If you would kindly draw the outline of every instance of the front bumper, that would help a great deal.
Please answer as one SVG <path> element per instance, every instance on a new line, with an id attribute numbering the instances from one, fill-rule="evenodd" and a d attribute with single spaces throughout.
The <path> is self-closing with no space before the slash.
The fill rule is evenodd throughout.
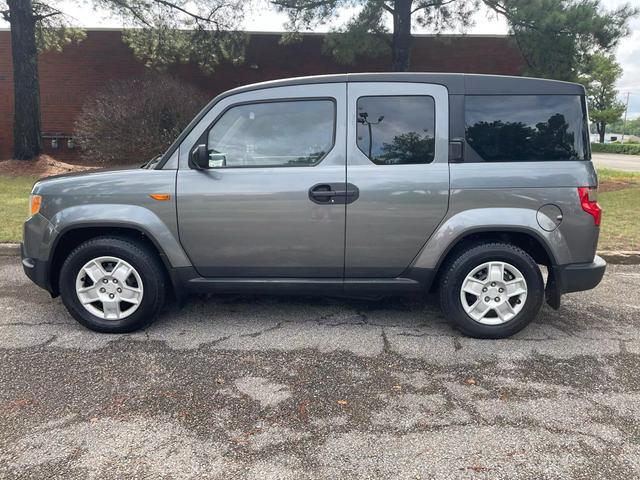
<path id="1" fill-rule="evenodd" d="M 21 243 L 21 256 L 23 269 L 28 278 L 34 282 L 35 284 L 51 293 L 53 292 L 49 281 L 49 262 L 40 260 L 26 256 L 24 244 Z"/>
<path id="2" fill-rule="evenodd" d="M 548 304 L 555 309 L 559 308 L 560 304 L 560 299 L 562 294 L 593 289 L 599 284 L 603 277 L 606 269 L 606 261 L 600 257 L 596 255 L 593 262 L 589 263 L 572 264 L 555 266 L 550 269 L 545 292 L 545 296 Z"/>

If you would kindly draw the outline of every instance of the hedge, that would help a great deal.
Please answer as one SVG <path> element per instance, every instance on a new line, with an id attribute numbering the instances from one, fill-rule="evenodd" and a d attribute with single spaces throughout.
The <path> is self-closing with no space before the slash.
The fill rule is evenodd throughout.
<path id="1" fill-rule="evenodd" d="M 634 155 L 640 155 L 640 144 L 631 144 L 623 143 L 625 144 L 615 143 L 602 144 L 600 143 L 592 143 L 591 148 L 592 152 L 615 153 Z"/>

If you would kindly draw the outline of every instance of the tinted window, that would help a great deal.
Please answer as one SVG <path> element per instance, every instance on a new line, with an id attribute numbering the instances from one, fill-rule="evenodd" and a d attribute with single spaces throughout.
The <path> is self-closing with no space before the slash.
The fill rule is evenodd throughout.
<path id="1" fill-rule="evenodd" d="M 287 101 L 241 105 L 233 107 L 226 111 L 209 132 L 208 141 L 210 167 L 308 166 L 317 164 L 333 146 L 335 114 L 334 102 L 330 100 L 311 100 L 309 101 Z"/>
<path id="2" fill-rule="evenodd" d="M 431 163 L 434 158 L 435 111 L 433 98 L 426 96 L 378 96 L 376 97 L 360 97 L 357 102 L 357 144 L 360 150 L 374 163 L 380 165 L 411 164 Z"/>
<path id="3" fill-rule="evenodd" d="M 586 153 L 586 123 L 580 96 L 562 95 L 515 95 L 511 96 L 466 96 L 465 101 L 466 140 L 472 151 L 469 160 L 497 162 L 571 160 L 584 160 Z"/>

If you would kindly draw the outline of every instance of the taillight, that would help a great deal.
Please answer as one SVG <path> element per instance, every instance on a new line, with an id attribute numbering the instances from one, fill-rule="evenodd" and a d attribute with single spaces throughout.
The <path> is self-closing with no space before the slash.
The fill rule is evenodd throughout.
<path id="1" fill-rule="evenodd" d="M 602 210 L 600 206 L 597 202 L 597 188 L 589 187 L 578 187 L 578 193 L 582 209 L 593 217 L 595 225 L 599 226 L 601 222 Z"/>

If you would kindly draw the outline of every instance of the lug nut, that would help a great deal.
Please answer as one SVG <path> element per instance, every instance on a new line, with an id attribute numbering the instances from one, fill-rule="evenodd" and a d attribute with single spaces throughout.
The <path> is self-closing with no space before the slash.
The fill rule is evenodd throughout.
<path id="1" fill-rule="evenodd" d="M 102 283 L 106 283 L 104 284 L 108 283 L 108 279 L 104 278 L 102 281 L 104 282 Z"/>
<path id="2" fill-rule="evenodd" d="M 120 293 L 122 292 L 122 289 L 121 288 L 117 288 L 117 292 Z"/>
<path id="3" fill-rule="evenodd" d="M 112 300 L 114 298 L 114 294 L 112 293 L 110 293 L 109 296 Z"/>
<path id="4" fill-rule="evenodd" d="M 494 299 L 497 303 L 498 301 L 499 303 L 500 299 L 499 297 L 495 297 L 495 299 Z"/>
<path id="5" fill-rule="evenodd" d="M 487 288 L 485 286 L 482 290 L 482 292 L 487 292 Z"/>
<path id="6" fill-rule="evenodd" d="M 103 293 L 107 290 L 103 287 L 104 288 L 100 288 L 100 292 Z"/>
<path id="7" fill-rule="evenodd" d="M 504 289 L 502 288 L 500 288 L 498 289 L 499 293 L 503 293 L 504 291 Z"/>
<path id="8" fill-rule="evenodd" d="M 490 296 L 489 298 L 488 296 L 484 298 L 485 302 L 489 302 L 490 300 Z"/>
<path id="9" fill-rule="evenodd" d="M 495 287 L 496 283 L 495 282 L 491 282 L 491 286 L 494 287 Z"/>
<path id="10" fill-rule="evenodd" d="M 113 283 L 116 284 L 118 283 L 118 280 L 117 279 L 113 279 Z"/>

